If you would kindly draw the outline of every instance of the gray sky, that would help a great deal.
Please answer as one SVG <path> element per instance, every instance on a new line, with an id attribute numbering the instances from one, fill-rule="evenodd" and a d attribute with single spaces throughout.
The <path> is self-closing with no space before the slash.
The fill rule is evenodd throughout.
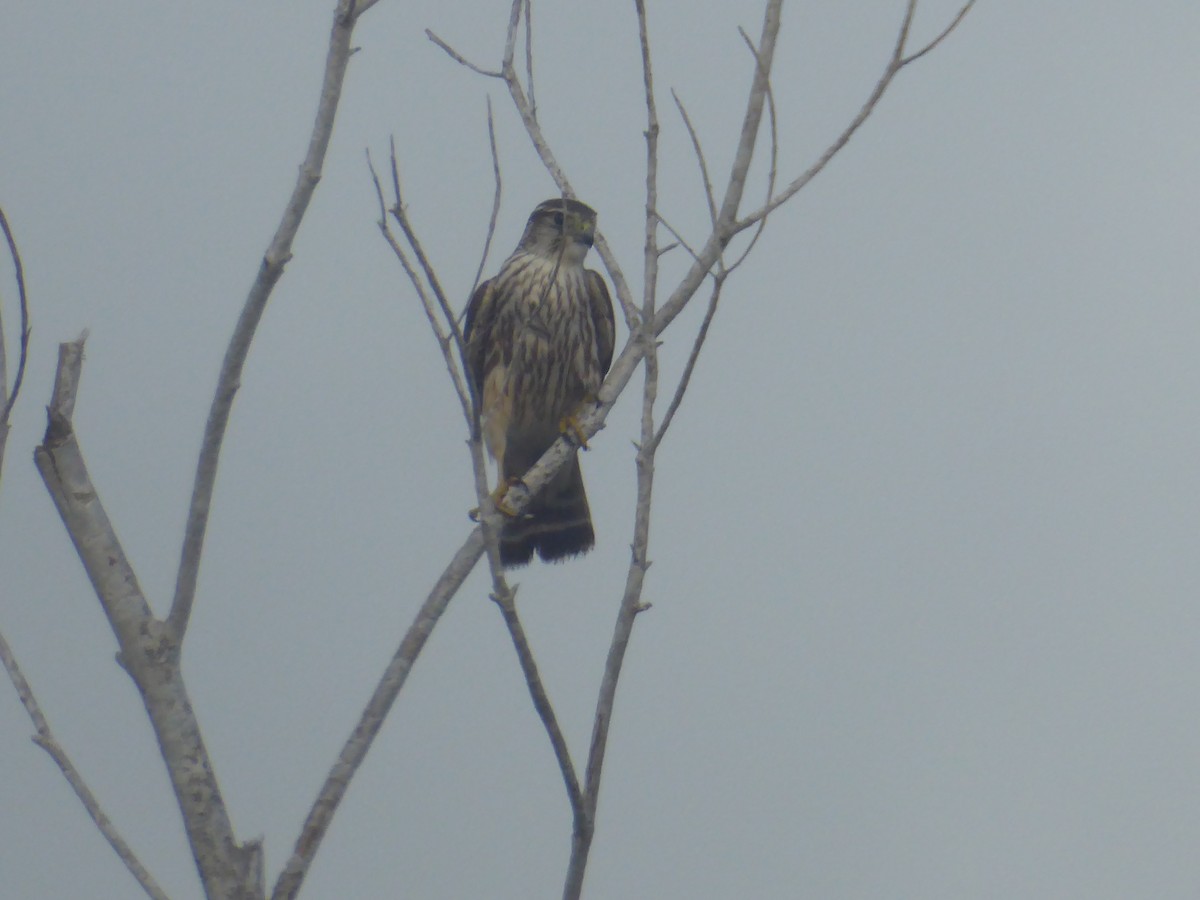
<path id="1" fill-rule="evenodd" d="M 593 898 L 1193 898 L 1200 894 L 1199 553 L 1200 507 L 1199 121 L 1196 114 L 1200 9 L 1193 1 L 1052 3 L 983 3 L 947 45 L 902 75 L 876 114 L 826 172 L 773 219 L 749 263 L 730 282 L 687 403 L 660 454 L 647 598 L 623 672 L 586 892 Z M 200 896 L 176 810 L 139 698 L 112 658 L 116 645 L 29 457 L 42 432 L 57 342 L 92 329 L 76 423 L 93 476 L 156 611 L 166 612 L 201 431 L 225 342 L 294 179 L 314 112 L 332 2 L 179 4 L 12 4 L 0 29 L 0 198 L 19 236 L 33 299 L 34 341 L 0 492 L 0 621 L 61 740 L 130 843 L 175 899 Z M 506 200 L 489 271 L 512 249 L 529 208 L 554 193 L 499 85 L 458 68 L 422 36 L 429 26 L 483 66 L 499 62 L 508 3 L 383 2 L 362 22 L 325 175 L 257 338 L 228 434 L 185 665 L 188 683 L 240 838 L 265 835 L 269 873 L 278 872 L 318 786 L 419 602 L 467 531 L 472 489 L 460 413 L 415 298 L 378 234 L 364 148 L 381 158 L 396 134 L 411 212 L 450 292 L 467 295 L 492 202 L 483 97 L 495 103 Z M 477 572 L 441 622 L 337 817 L 307 883 L 306 897 L 557 897 L 569 849 L 569 805 L 499 616 Z M 627 4 L 546 4 L 537 11 L 537 95 L 546 132 L 635 284 L 640 283 L 643 126 L 635 24 Z M 583 461 L 600 545 L 586 560 L 521 572 L 521 611 L 573 752 L 582 755 L 629 551 L 636 402 L 631 391 Z M 693 157 L 666 90 L 677 87 L 703 137 L 715 178 L 727 172 L 751 65 L 735 27 L 759 33 L 760 2 L 651 3 L 663 137 L 662 208 L 675 226 L 699 238 L 706 219 Z M 137 890 L 41 750 L 11 689 L 0 685 L 0 877 L 7 897 L 129 898 Z M 775 65 L 783 176 L 800 172 L 854 113 L 882 68 L 903 3 L 790 4 Z M 666 333 L 664 378 L 677 377 L 700 316 L 695 308 Z M 916 39 L 937 31 L 956 3 L 926 0 Z M 678 251 L 665 258 L 664 285 L 686 264 Z"/>

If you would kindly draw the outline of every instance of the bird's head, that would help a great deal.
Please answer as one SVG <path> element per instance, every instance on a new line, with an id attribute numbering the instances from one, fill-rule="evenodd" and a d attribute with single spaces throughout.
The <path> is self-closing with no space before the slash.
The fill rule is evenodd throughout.
<path id="1" fill-rule="evenodd" d="M 560 259 L 563 264 L 581 265 L 594 240 L 596 219 L 596 212 L 585 204 L 576 200 L 555 197 L 538 205 L 531 214 L 519 245 L 520 249 L 549 258 Z"/>

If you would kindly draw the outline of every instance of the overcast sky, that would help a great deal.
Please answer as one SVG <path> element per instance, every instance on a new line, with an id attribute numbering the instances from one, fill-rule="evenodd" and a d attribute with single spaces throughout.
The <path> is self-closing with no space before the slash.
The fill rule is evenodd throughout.
<path id="1" fill-rule="evenodd" d="M 1200 7 L 1192 0 L 1061 2 L 982 2 L 948 43 L 904 73 L 843 154 L 773 219 L 751 259 L 729 283 L 686 404 L 660 453 L 645 614 L 638 619 L 618 695 L 586 895 L 593 898 L 1193 898 L 1200 896 L 1200 552 L 1200 114 Z M 156 612 L 168 606 L 199 440 L 224 346 L 302 160 L 322 72 L 332 2 L 9 4 L 0 23 L 0 197 L 23 251 L 35 327 L 0 493 L 0 622 L 60 739 L 140 858 L 176 900 L 201 897 L 173 798 L 137 692 L 114 661 L 115 641 L 33 465 L 59 342 L 91 329 L 75 424 L 96 485 Z M 428 26 L 485 67 L 499 64 L 509 3 L 384 0 L 361 21 L 325 174 L 253 347 L 227 439 L 185 661 L 186 679 L 240 839 L 264 836 L 272 882 L 322 780 L 419 603 L 468 530 L 473 491 L 461 414 L 412 291 L 379 235 L 364 149 L 381 158 L 396 135 L 410 209 L 449 292 L 465 300 L 479 259 L 493 192 L 483 104 L 492 95 L 505 197 L 489 272 L 509 253 L 532 206 L 554 194 L 500 85 L 457 66 L 423 37 Z M 306 884 L 305 897 L 527 900 L 560 895 L 571 823 L 562 783 L 483 573 L 476 572 L 443 618 L 342 806 Z M 545 131 L 634 285 L 641 284 L 644 113 L 632 3 L 535 3 L 537 97 Z M 637 401 L 631 390 L 583 460 L 599 545 L 586 559 L 518 574 L 525 626 L 573 752 L 581 758 L 630 550 Z M 707 219 L 693 156 L 667 90 L 676 87 L 704 140 L 714 178 L 727 174 L 752 63 L 736 29 L 760 33 L 759 1 L 665 0 L 649 4 L 663 130 L 661 207 L 674 226 L 699 240 Z M 5 897 L 123 900 L 138 890 L 42 751 L 12 690 L 0 683 L 0 879 Z M 775 68 L 782 178 L 799 173 L 854 114 L 882 69 L 903 10 L 902 0 L 787 4 Z M 664 335 L 664 381 L 677 378 L 700 317 L 691 309 Z M 925 0 L 913 32 L 918 43 L 938 32 L 958 0 Z M 11 277 L 2 269 L 5 325 L 15 333 Z M 687 262 L 678 250 L 663 259 L 666 289 Z"/>

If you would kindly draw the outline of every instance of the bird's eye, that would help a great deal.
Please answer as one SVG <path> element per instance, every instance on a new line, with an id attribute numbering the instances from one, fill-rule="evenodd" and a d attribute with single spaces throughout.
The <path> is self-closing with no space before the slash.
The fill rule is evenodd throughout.
<path id="1" fill-rule="evenodd" d="M 563 212 L 559 211 L 553 214 L 553 218 L 552 220 L 555 227 L 560 230 L 563 228 L 564 220 Z"/>

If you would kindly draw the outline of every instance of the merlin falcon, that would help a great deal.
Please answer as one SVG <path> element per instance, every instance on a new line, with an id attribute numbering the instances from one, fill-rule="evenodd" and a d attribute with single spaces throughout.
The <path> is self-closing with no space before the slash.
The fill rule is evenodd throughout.
<path id="1" fill-rule="evenodd" d="M 578 435 L 577 418 L 586 404 L 594 401 L 612 359 L 615 338 L 614 311 L 608 290 L 600 274 L 582 266 L 595 234 L 596 212 L 579 201 L 557 197 L 537 205 L 516 248 L 493 279 L 481 283 L 469 301 L 465 322 L 466 360 L 485 443 L 499 470 L 498 495 L 525 474 L 562 433 Z M 522 514 L 505 519 L 499 539 L 500 559 L 505 567 L 526 565 L 536 552 L 543 561 L 556 561 L 587 552 L 594 545 L 594 533 L 578 458 L 576 454 L 529 504 Z"/>

